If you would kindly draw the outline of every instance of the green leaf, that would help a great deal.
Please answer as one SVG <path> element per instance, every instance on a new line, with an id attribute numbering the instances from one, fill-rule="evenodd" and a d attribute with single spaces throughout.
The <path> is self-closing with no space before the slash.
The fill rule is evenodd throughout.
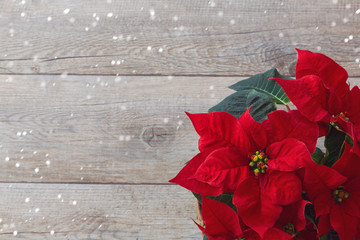
<path id="1" fill-rule="evenodd" d="M 226 204 L 231 207 L 234 211 L 236 211 L 236 207 L 232 202 L 233 197 L 233 193 L 224 193 L 218 196 L 214 197 L 207 196 L 207 198 L 209 198 Z M 202 196 L 199 194 L 193 192 L 193 194 L 197 199 L 201 204 L 202 202 Z"/>
<path id="2" fill-rule="evenodd" d="M 311 154 L 312 159 L 317 163 L 319 164 L 323 164 L 323 160 L 325 156 L 321 149 L 320 148 L 316 148 L 315 152 Z"/>
<path id="3" fill-rule="evenodd" d="M 346 134 L 343 132 L 336 129 L 336 128 L 337 127 L 331 126 L 326 136 L 324 144 L 327 150 L 326 153 L 325 160 L 325 165 L 330 167 L 338 160 L 341 155 L 343 150 L 343 146 Z"/>
<path id="4" fill-rule="evenodd" d="M 278 78 L 289 79 L 281 75 L 275 68 L 274 68 L 264 73 L 255 75 L 247 79 L 240 81 L 232 86 L 228 87 L 237 91 L 248 90 L 254 89 L 269 96 L 271 98 L 278 104 L 288 105 L 291 102 L 279 84 L 273 80 L 267 78 Z"/>
<path id="5" fill-rule="evenodd" d="M 238 118 L 251 106 L 250 114 L 256 121 L 260 122 L 267 118 L 267 114 L 271 112 L 276 110 L 276 104 L 265 94 L 259 92 L 255 90 L 242 90 L 237 92 L 236 92 L 222 100 L 220 103 L 209 109 L 209 112 L 223 111 L 229 113 Z"/>

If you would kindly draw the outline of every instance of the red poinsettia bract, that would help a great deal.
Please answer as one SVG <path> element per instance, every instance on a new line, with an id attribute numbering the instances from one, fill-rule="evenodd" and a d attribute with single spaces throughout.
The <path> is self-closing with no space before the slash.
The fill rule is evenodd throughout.
<path id="1" fill-rule="evenodd" d="M 276 240 L 289 240 L 295 237 L 285 232 L 280 229 L 274 228 L 269 229 L 264 235 L 263 239 L 254 231 L 243 224 L 239 218 L 236 212 L 226 204 L 202 196 L 202 217 L 205 224 L 205 228 L 204 228 L 196 223 L 199 228 L 202 232 L 208 236 L 209 240 Z"/>
<path id="2" fill-rule="evenodd" d="M 296 106 L 299 111 L 310 120 L 318 122 L 321 130 L 321 135 L 326 135 L 328 123 L 334 123 L 353 138 L 354 144 L 353 151 L 360 155 L 360 139 L 358 139 L 360 132 L 360 112 L 358 106 L 360 99 L 360 89 L 356 86 L 350 90 L 349 84 L 346 82 L 348 77 L 347 71 L 329 57 L 319 53 L 314 53 L 309 51 L 297 50 L 298 54 L 298 59 L 296 69 L 296 80 L 290 80 L 277 78 L 273 79 L 278 82 L 284 90 L 289 98 Z"/>
<path id="3" fill-rule="evenodd" d="M 233 201 L 237 208 L 238 214 L 246 225 L 263 237 L 267 231 L 273 227 L 286 206 L 301 200 L 302 186 L 304 167 L 312 162 L 309 150 L 314 151 L 318 132 L 317 124 L 308 120 L 296 111 L 287 112 L 281 111 L 276 111 L 270 114 L 268 119 L 261 124 L 254 121 L 248 110 L 238 119 L 229 114 L 222 112 L 217 112 L 205 114 L 188 114 L 196 130 L 200 136 L 199 145 L 200 153 L 187 164 L 172 181 L 196 193 L 214 197 L 225 192 L 230 192 L 234 193 Z M 310 134 L 303 134 L 306 130 Z M 277 122 L 284 122 L 278 125 Z"/>
<path id="4" fill-rule="evenodd" d="M 330 168 L 322 165 L 318 165 L 310 171 L 307 172 L 307 183 L 305 183 L 305 188 L 311 201 L 313 202 L 317 216 L 320 216 L 319 223 L 319 236 L 327 233 L 333 228 L 338 234 L 341 240 L 352 240 L 357 234 L 360 235 L 360 177 L 358 171 L 360 167 L 360 157 L 353 153 L 350 147 L 346 142 L 344 152 L 340 159 Z"/>

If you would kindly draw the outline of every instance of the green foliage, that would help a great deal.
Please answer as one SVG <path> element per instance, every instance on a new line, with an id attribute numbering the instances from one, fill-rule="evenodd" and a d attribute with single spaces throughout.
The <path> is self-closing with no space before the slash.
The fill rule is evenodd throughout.
<path id="1" fill-rule="evenodd" d="M 276 106 L 272 99 L 271 99 L 265 94 L 259 92 L 255 90 L 243 90 L 234 93 L 223 100 L 220 103 L 209 109 L 209 112 L 223 111 L 229 113 L 238 118 L 251 106 L 250 113 L 255 120 L 260 122 L 267 118 L 267 114 L 271 112 L 276 110 Z"/>
<path id="2" fill-rule="evenodd" d="M 338 160 L 341 155 L 343 150 L 344 142 L 346 135 L 345 133 L 336 129 L 337 128 L 331 125 L 327 134 L 324 145 L 325 145 L 327 152 L 326 150 L 325 161 L 325 165 L 330 167 Z"/>
<path id="3" fill-rule="evenodd" d="M 274 68 L 264 73 L 255 75 L 247 79 L 240 81 L 232 86 L 228 87 L 237 91 L 249 90 L 253 89 L 264 94 L 268 95 L 275 103 L 280 104 L 286 105 L 290 103 L 290 101 L 285 93 L 279 84 L 273 80 L 268 78 L 281 78 L 286 79 L 286 77 L 282 75 Z"/>
<path id="4" fill-rule="evenodd" d="M 323 164 L 323 161 L 325 156 L 321 149 L 317 148 L 316 149 L 314 152 L 314 153 L 311 154 L 312 159 L 317 163 L 319 164 Z"/>

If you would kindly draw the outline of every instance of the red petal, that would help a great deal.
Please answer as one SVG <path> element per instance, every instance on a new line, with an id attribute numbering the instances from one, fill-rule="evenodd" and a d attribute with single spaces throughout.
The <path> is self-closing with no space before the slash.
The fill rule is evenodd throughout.
<path id="1" fill-rule="evenodd" d="M 284 207 L 284 209 L 279 218 L 278 223 L 282 226 L 287 225 L 285 224 L 291 223 L 294 225 L 296 230 L 299 231 L 303 230 L 306 226 L 306 221 L 304 211 L 305 213 L 305 208 L 306 204 L 309 204 L 310 202 L 304 200 L 300 200 L 290 205 Z"/>
<path id="2" fill-rule="evenodd" d="M 240 237 L 242 234 L 242 230 L 241 230 L 238 216 L 234 210 L 224 203 L 209 199 L 210 198 L 203 197 L 202 204 L 202 215 L 206 228 L 206 234 L 211 236 L 222 235 L 228 235 L 236 237 Z"/>
<path id="3" fill-rule="evenodd" d="M 351 122 L 352 122 L 355 124 L 360 123 L 360 112 L 358 108 L 358 105 L 360 101 L 360 90 L 358 86 L 354 86 L 351 90 L 349 95 L 348 102 L 345 103 L 346 111 Z"/>
<path id="4" fill-rule="evenodd" d="M 319 121 L 326 117 L 330 117 L 328 107 L 329 91 L 324 85 L 322 79 L 315 75 L 309 75 L 303 77 L 296 80 L 291 80 L 276 78 L 275 81 L 279 83 L 289 98 L 295 105 L 300 112 L 305 116 L 312 121 Z M 301 89 L 301 91 L 298 90 Z"/>
<path id="5" fill-rule="evenodd" d="M 212 152 L 201 165 L 198 169 L 195 174 L 195 178 L 200 181 L 205 182 L 213 186 L 220 187 L 226 192 L 234 192 L 236 188 L 241 181 L 248 176 L 249 168 L 249 161 L 248 157 L 243 154 L 239 149 L 233 148 L 221 148 L 217 150 Z"/>
<path id="6" fill-rule="evenodd" d="M 351 146 L 347 143 L 345 141 L 345 148 L 343 153 L 341 157 L 332 167 L 332 169 L 336 170 L 336 171 L 350 179 L 352 179 L 358 177 L 359 173 L 358 169 L 360 168 L 360 157 L 355 154 L 351 152 Z"/>
<path id="7" fill-rule="evenodd" d="M 348 76 L 346 70 L 330 58 L 322 54 L 297 49 L 298 55 L 298 59 L 296 67 L 296 78 L 301 78 L 307 75 L 316 75 L 325 81 L 331 88 L 336 90 L 336 94 L 340 97 L 345 96 L 347 92 L 349 87 L 346 83 Z"/>
<path id="8" fill-rule="evenodd" d="M 329 214 L 331 209 L 335 204 L 335 202 L 331 194 L 331 190 L 328 191 L 318 192 L 314 200 L 313 201 L 314 206 L 316 215 L 317 217 L 321 215 L 328 214 Z"/>
<path id="9" fill-rule="evenodd" d="M 266 153 L 269 159 L 268 164 L 270 169 L 282 171 L 295 171 L 303 167 L 310 165 L 315 165 L 308 150 L 304 143 L 296 139 L 289 138 L 282 141 L 272 144 L 267 148 Z"/>
<path id="10" fill-rule="evenodd" d="M 224 112 L 218 112 L 195 114 L 191 114 L 187 113 L 193 124 L 195 129 L 200 136 L 199 145 L 199 149 L 201 152 L 209 148 L 213 149 L 215 148 L 227 146 L 234 146 L 238 147 L 248 154 L 263 148 L 266 146 L 266 137 L 259 138 L 258 136 L 266 136 L 262 125 L 251 118 L 249 109 L 238 119 L 228 113 Z"/>
<path id="11" fill-rule="evenodd" d="M 318 235 L 321 236 L 328 233 L 332 228 L 331 229 L 330 220 L 329 214 L 325 214 L 327 215 L 320 216 L 318 226 Z"/>
<path id="12" fill-rule="evenodd" d="M 315 188 L 320 185 L 321 185 L 322 188 L 324 186 L 329 189 L 335 189 L 347 181 L 347 178 L 342 175 L 335 170 L 326 166 L 317 164 L 313 164 L 306 168 L 304 183 L 308 185 L 311 188 L 308 191 L 312 188 Z"/>
<path id="13" fill-rule="evenodd" d="M 263 194 L 267 196 L 271 200 L 273 204 L 280 205 L 288 205 L 301 200 L 302 198 L 301 193 L 302 195 L 302 183 L 296 174 L 291 172 L 284 172 L 274 171 L 269 175 L 267 184 L 265 186 Z"/>
<path id="14" fill-rule="evenodd" d="M 203 163 L 205 159 L 210 153 L 210 151 L 206 151 L 208 152 L 203 152 L 198 154 L 186 164 L 184 168 L 177 174 L 177 176 L 169 181 L 170 182 L 178 184 L 183 187 L 189 190 L 202 195 L 209 196 L 217 196 L 224 192 L 221 188 L 217 187 L 211 186 L 209 184 L 201 182 L 195 179 L 194 180 L 194 175 L 197 170 L 202 163 Z"/>
<path id="15" fill-rule="evenodd" d="M 357 227 L 359 223 L 359 222 L 358 218 L 349 215 L 344 212 L 341 206 L 343 204 L 338 204 L 333 207 L 331 212 L 330 215 L 330 221 L 331 225 L 338 234 L 341 240 L 352 240 L 355 236 L 357 232 Z"/>
<path id="16" fill-rule="evenodd" d="M 264 237 L 265 232 L 273 226 L 281 213 L 282 207 L 271 203 L 270 199 L 266 199 L 260 192 L 258 181 L 256 177 L 248 177 L 243 181 L 239 184 L 238 188 L 234 194 L 233 203 L 237 206 L 238 213 L 244 223 L 258 233 L 260 237 Z"/>
<path id="17" fill-rule="evenodd" d="M 286 233 L 285 232 L 275 228 L 270 228 L 264 235 L 263 240 L 289 240 L 293 238 L 294 237 Z"/>
<path id="18" fill-rule="evenodd" d="M 295 138 L 305 143 L 311 153 L 315 151 L 316 144 L 319 133 L 318 125 L 314 122 L 310 121 L 299 112 L 300 111 L 295 110 L 287 112 L 279 110 L 268 114 L 268 119 L 264 120 L 262 124 L 266 130 L 268 138 L 268 146 L 272 143 L 281 141 L 286 138 Z"/>

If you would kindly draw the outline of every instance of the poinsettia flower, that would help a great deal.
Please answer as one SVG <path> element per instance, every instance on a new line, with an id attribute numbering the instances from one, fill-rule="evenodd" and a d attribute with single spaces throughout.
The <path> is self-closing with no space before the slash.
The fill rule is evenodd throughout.
<path id="1" fill-rule="evenodd" d="M 231 240 L 243 237 L 243 233 L 240 225 L 239 218 L 236 212 L 226 204 L 202 196 L 202 216 L 205 226 L 205 228 L 197 224 L 199 228 L 204 234 L 208 236 L 209 240 Z"/>
<path id="2" fill-rule="evenodd" d="M 345 142 L 345 148 L 342 157 L 330 168 L 319 165 L 306 173 L 309 175 L 306 179 L 305 188 L 311 201 L 313 202 L 317 216 L 320 216 L 319 223 L 319 235 L 327 234 L 326 233 L 333 229 L 337 232 L 341 240 L 351 240 L 359 233 L 360 217 L 360 177 L 358 174 L 358 170 L 360 166 L 360 157 L 353 153 L 350 146 Z"/>
<path id="3" fill-rule="evenodd" d="M 205 226 L 205 228 L 201 226 L 195 222 L 195 223 L 204 234 L 211 240 L 275 240 L 291 240 L 294 236 L 278 228 L 274 228 L 268 229 L 262 238 L 253 230 L 244 225 L 239 218 L 236 212 L 226 204 L 202 196 L 202 216 Z"/>
<path id="4" fill-rule="evenodd" d="M 353 151 L 360 155 L 360 141 L 359 137 L 360 131 L 355 130 L 360 128 L 360 112 L 357 104 L 360 100 L 360 91 L 358 87 L 350 88 L 347 82 L 348 75 L 345 69 L 330 58 L 322 54 L 297 49 L 298 55 L 298 60 L 296 68 L 296 80 L 292 80 L 276 78 L 274 80 L 280 84 L 289 98 L 303 115 L 312 121 L 318 122 L 320 129 L 320 135 L 326 135 L 329 123 L 335 123 L 344 131 L 353 138 L 354 144 Z"/>
<path id="5" fill-rule="evenodd" d="M 317 125 L 307 120 L 302 122 L 293 119 L 297 116 L 296 112 L 288 113 L 284 112 L 274 113 L 267 122 L 262 125 L 254 120 L 248 110 L 238 119 L 227 113 L 219 112 L 204 114 L 188 114 L 196 130 L 200 136 L 199 149 L 202 154 L 191 160 L 171 182 L 177 183 L 194 192 L 211 196 L 215 196 L 225 192 L 235 192 L 234 203 L 238 209 L 238 213 L 247 226 L 253 229 L 262 237 L 275 223 L 282 211 L 282 207 L 300 200 L 302 188 L 302 173 L 306 162 L 313 162 L 308 149 L 314 149 L 314 143 L 317 139 Z M 289 118 L 289 126 L 281 126 L 275 125 L 277 118 L 279 122 Z M 254 187 L 250 188 L 244 183 L 252 181 Z M 304 135 L 304 131 L 315 132 L 315 135 Z M 254 209 L 258 214 L 251 214 L 247 209 Z M 273 138 L 269 137 L 271 132 L 277 135 Z M 306 144 L 297 139 L 304 140 Z M 284 116 L 289 113 L 289 117 Z"/>

